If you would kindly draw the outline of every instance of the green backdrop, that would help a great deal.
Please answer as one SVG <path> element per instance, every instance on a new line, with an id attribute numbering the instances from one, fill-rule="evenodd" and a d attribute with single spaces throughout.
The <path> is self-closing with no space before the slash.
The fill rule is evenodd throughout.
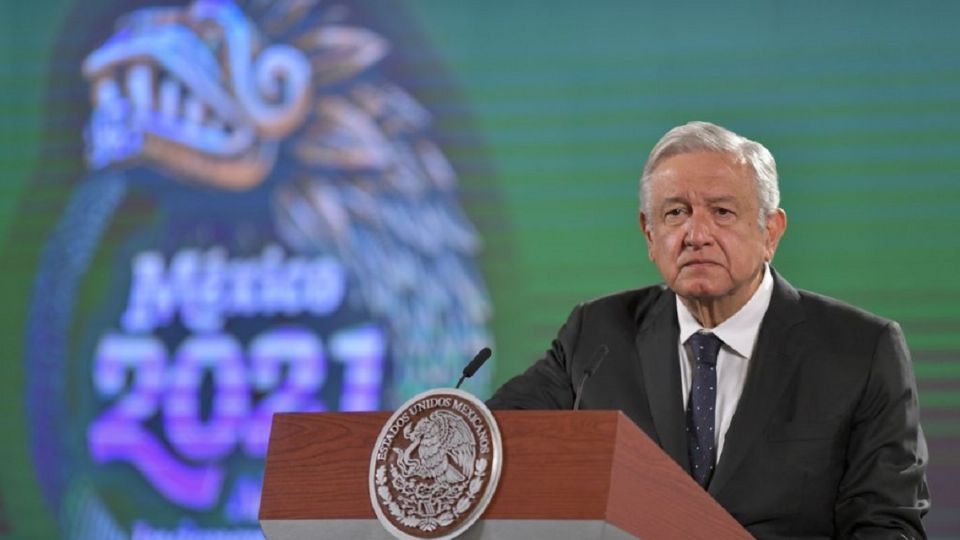
<path id="1" fill-rule="evenodd" d="M 463 203 L 485 242 L 480 262 L 493 301 L 494 383 L 500 383 L 539 356 L 575 303 L 603 294 L 659 281 L 636 225 L 636 181 L 650 147 L 670 127 L 696 118 L 718 123 L 765 144 L 777 158 L 789 227 L 774 264 L 794 285 L 843 299 L 900 322 L 908 338 L 919 383 L 923 425 L 931 450 L 930 482 L 934 505 L 927 524 L 933 537 L 960 537 L 960 192 L 960 4 L 941 2 L 739 2 L 735 3 L 573 2 L 483 2 L 411 0 L 371 4 L 375 10 L 404 12 L 403 18 L 384 17 L 384 24 L 411 25 L 460 91 L 455 100 L 435 94 L 428 104 L 443 120 L 440 138 L 476 137 L 477 153 L 461 144 L 450 157 L 461 172 Z M 63 206 L 68 186 L 40 181 L 41 172 L 69 166 L 39 159 L 42 125 L 58 113 L 45 108 L 51 74 L 60 67 L 51 55 L 53 43 L 69 28 L 79 0 L 4 2 L 0 10 L 0 261 L 0 340 L 0 529 L 17 538 L 56 538 L 55 518 L 42 502 L 26 440 L 23 347 L 30 288 L 41 249 Z M 428 94 L 429 78 L 410 91 Z M 91 11 L 110 2 L 86 0 Z"/>

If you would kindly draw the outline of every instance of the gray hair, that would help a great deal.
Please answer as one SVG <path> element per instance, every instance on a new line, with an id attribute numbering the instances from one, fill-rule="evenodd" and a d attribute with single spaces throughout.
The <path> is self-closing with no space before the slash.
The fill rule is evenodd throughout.
<path id="1" fill-rule="evenodd" d="M 644 167 L 640 183 L 641 210 L 645 215 L 650 216 L 650 178 L 657 167 L 665 159 L 680 154 L 704 151 L 725 152 L 741 163 L 749 165 L 753 172 L 758 196 L 759 208 L 758 223 L 760 227 L 764 227 L 766 218 L 779 207 L 780 198 L 776 163 L 770 151 L 761 144 L 741 136 L 723 127 L 707 122 L 693 121 L 670 130 L 659 140 L 652 150 Z"/>

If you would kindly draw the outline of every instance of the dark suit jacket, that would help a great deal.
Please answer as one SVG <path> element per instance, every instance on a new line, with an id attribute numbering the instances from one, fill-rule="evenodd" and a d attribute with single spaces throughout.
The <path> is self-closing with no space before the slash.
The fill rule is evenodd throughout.
<path id="1" fill-rule="evenodd" d="M 920 518 L 930 508 L 925 479 L 927 450 L 919 425 L 916 387 L 906 343 L 898 325 L 837 301 L 805 291 L 798 291 L 774 272 L 775 285 L 771 302 L 761 327 L 745 385 L 708 492 L 757 538 L 925 538 Z M 576 306 L 543 359 L 499 389 L 487 404 L 494 409 L 570 409 L 578 385 L 603 344 L 610 352 L 584 387 L 581 408 L 622 410 L 683 468 L 689 470 L 678 354 L 679 329 L 673 292 L 662 285 L 608 296 Z"/>

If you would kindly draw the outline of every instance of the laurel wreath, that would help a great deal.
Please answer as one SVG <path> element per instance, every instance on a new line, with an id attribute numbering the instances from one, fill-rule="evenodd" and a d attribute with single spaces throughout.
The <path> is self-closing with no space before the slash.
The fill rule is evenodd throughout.
<path id="1" fill-rule="evenodd" d="M 470 509 L 474 501 L 482 488 L 488 462 L 484 457 L 474 461 L 474 472 L 471 478 L 458 483 L 447 484 L 441 482 L 428 483 L 406 478 L 392 464 L 390 468 L 391 484 L 398 494 L 395 498 L 388 486 L 387 469 L 386 465 L 379 466 L 375 473 L 376 492 L 383 504 L 392 516 L 404 526 L 428 532 L 450 525 Z M 418 515 L 418 509 L 424 505 L 440 507 L 441 512 L 428 516 Z"/>

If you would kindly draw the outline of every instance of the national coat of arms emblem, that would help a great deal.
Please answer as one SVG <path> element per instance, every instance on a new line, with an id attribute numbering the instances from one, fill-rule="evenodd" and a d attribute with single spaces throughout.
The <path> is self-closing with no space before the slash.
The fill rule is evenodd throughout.
<path id="1" fill-rule="evenodd" d="M 449 539 L 460 535 L 480 517 L 496 490 L 502 464 L 502 443 L 497 425 L 491 413 L 483 403 L 468 393 L 453 389 L 438 389 L 419 394 L 400 407 L 382 429 L 375 445 L 371 460 L 369 483 L 371 502 L 381 524 L 394 536 L 401 539 L 429 538 L 434 539 Z"/>

